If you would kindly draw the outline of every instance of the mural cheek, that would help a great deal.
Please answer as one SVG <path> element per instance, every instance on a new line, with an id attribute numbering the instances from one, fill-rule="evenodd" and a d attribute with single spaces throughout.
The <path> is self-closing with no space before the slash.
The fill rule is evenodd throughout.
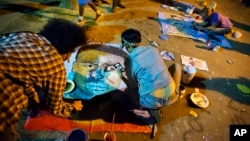
<path id="1" fill-rule="evenodd" d="M 120 76 L 122 75 L 117 71 L 111 71 L 108 76 L 107 76 L 105 80 L 107 84 L 108 83 L 111 87 L 115 88 L 119 88 L 120 83 L 121 85 L 121 81 L 122 81 Z"/>

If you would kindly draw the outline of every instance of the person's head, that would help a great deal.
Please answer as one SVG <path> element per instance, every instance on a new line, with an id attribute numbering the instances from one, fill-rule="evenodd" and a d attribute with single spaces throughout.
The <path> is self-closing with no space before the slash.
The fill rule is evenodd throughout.
<path id="1" fill-rule="evenodd" d="M 204 18 L 206 18 L 210 16 L 214 11 L 215 10 L 211 8 L 206 6 L 206 7 L 203 8 L 201 14 Z"/>
<path id="2" fill-rule="evenodd" d="M 56 48 L 61 55 L 65 55 L 73 52 L 80 46 L 84 44 L 86 44 L 86 36 L 84 31 L 83 28 L 82 28 L 76 24 L 73 23 L 73 22 L 62 19 L 51 19 L 43 28 L 40 32 L 40 34 L 50 41 L 52 45 Z"/>
<path id="3" fill-rule="evenodd" d="M 133 49 L 134 48 L 138 46 L 141 41 L 141 35 L 139 31 L 135 29 L 128 29 L 124 31 L 121 35 L 121 40 L 122 46 L 125 46 L 128 52 L 131 52 Z"/>

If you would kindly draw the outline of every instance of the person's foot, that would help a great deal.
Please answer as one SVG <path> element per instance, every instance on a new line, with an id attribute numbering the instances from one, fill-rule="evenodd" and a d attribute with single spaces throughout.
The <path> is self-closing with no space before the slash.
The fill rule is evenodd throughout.
<path id="1" fill-rule="evenodd" d="M 94 3 L 96 6 L 100 6 L 102 5 L 98 2 L 94 2 Z"/>
<path id="2" fill-rule="evenodd" d="M 78 16 L 78 22 L 82 22 L 83 20 L 83 16 Z"/>
<path id="3" fill-rule="evenodd" d="M 100 1 L 104 4 L 111 4 L 111 3 L 105 0 Z"/>
<path id="4" fill-rule="evenodd" d="M 124 5 L 120 4 L 116 5 L 121 8 L 126 8 Z"/>
<path id="5" fill-rule="evenodd" d="M 99 19 L 103 14 L 101 11 L 97 11 L 96 14 L 96 18 L 93 20 L 95 21 Z"/>
<path id="6" fill-rule="evenodd" d="M 81 24 L 81 25 L 85 23 L 84 18 L 83 20 L 83 16 L 78 16 L 76 24 Z"/>

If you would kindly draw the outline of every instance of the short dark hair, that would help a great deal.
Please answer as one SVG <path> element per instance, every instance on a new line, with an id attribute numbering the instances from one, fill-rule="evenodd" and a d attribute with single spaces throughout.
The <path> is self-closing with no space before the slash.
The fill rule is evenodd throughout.
<path id="1" fill-rule="evenodd" d="M 51 19 L 43 28 L 40 32 L 40 34 L 50 41 L 55 48 L 57 49 L 60 54 L 65 54 L 71 52 L 73 52 L 76 47 L 80 45 L 86 44 L 86 37 L 84 29 L 79 26 L 76 24 L 70 21 L 62 19 Z"/>
<path id="2" fill-rule="evenodd" d="M 141 35 L 139 31 L 135 29 L 130 28 L 130 29 L 125 30 L 121 35 L 122 40 L 123 39 L 122 41 L 123 44 L 124 41 L 123 40 L 127 41 L 127 42 L 132 43 L 140 43 L 141 41 Z"/>

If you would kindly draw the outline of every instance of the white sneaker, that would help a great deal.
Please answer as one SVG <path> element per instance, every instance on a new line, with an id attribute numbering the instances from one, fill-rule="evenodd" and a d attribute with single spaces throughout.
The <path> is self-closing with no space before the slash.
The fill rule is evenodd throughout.
<path id="1" fill-rule="evenodd" d="M 83 16 L 78 16 L 78 22 L 82 22 L 83 20 Z"/>

